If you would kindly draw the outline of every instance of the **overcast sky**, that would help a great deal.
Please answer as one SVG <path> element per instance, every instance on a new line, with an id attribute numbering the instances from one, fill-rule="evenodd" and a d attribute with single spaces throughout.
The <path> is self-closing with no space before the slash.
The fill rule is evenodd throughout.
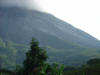
<path id="1" fill-rule="evenodd" d="M 42 1 L 40 0 L 41 1 L 38 0 L 38 3 L 36 2 L 37 0 L 0 0 L 0 6 L 5 6 L 6 7 L 11 6 L 9 7 L 15 6 L 24 7 L 32 9 L 36 9 L 40 10 L 41 9 L 40 6 L 42 5 L 37 5 Z"/>
<path id="2" fill-rule="evenodd" d="M 17 5 L 26 7 L 33 8 L 40 10 L 43 10 L 50 13 L 63 20 L 75 26 L 76 27 L 81 29 L 85 31 L 86 32 L 87 32 L 100 40 L 100 0 L 0 0 L 0 5 L 5 4 L 7 7 L 8 5 L 13 6 L 11 5 L 15 6 Z"/>
<path id="3" fill-rule="evenodd" d="M 42 8 L 43 6 L 44 10 L 45 10 L 50 13 L 51 13 L 56 16 L 75 26 L 76 27 L 81 29 L 85 31 L 94 36 L 100 40 L 100 0 L 37 0 L 37 1 Z"/>

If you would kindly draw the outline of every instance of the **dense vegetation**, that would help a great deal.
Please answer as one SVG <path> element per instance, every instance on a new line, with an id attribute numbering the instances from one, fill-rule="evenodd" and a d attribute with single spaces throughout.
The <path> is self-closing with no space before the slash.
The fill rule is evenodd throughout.
<path id="1" fill-rule="evenodd" d="M 25 55 L 26 52 L 28 48 L 28 46 L 19 44 L 16 44 L 12 42 L 7 40 L 5 41 L 3 41 L 0 37 L 0 68 L 4 68 L 2 69 L 6 68 L 13 69 L 16 67 L 16 64 L 21 64 L 23 62 Z"/>
<path id="2" fill-rule="evenodd" d="M 47 52 L 48 57 L 49 57 L 47 61 L 50 63 L 59 62 L 57 63 L 68 65 L 79 66 L 85 63 L 86 63 L 87 60 L 94 58 L 99 58 L 100 56 L 100 51 L 99 51 L 100 49 L 87 48 L 83 48 L 81 47 L 72 49 L 70 48 L 63 49 L 53 48 L 49 46 L 45 46 L 45 48 Z M 18 44 L 17 44 L 13 42 L 8 40 L 3 40 L 1 37 L 0 39 L 0 63 L 1 61 L 0 66 L 1 68 L 5 68 L 14 69 L 16 66 L 16 64 L 22 64 L 23 61 L 25 57 L 25 53 L 29 50 L 29 46 L 28 45 Z"/>
<path id="3" fill-rule="evenodd" d="M 87 63 L 87 64 L 84 65 L 79 67 L 65 66 L 64 68 L 64 65 L 59 65 L 55 63 L 53 64 L 48 64 L 46 60 L 47 60 L 47 57 L 45 49 L 44 49 L 40 47 L 39 48 L 39 43 L 33 38 L 30 46 L 30 50 L 26 53 L 26 57 L 24 61 L 23 66 L 21 66 L 17 65 L 15 71 L 14 69 L 12 70 L 7 70 L 6 68 L 4 69 L 0 69 L 0 75 L 100 75 L 100 59 L 98 58 L 89 60 Z M 2 65 L 3 64 L 0 64 L 0 68 Z M 3 61 L 0 61 L 0 62 L 1 63 Z M 1 59 L 1 56 L 0 58 Z"/>

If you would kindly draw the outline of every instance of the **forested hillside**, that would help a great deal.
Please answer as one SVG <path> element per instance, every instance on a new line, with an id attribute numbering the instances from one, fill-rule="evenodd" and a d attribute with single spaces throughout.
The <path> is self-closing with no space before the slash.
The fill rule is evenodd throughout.
<path id="1" fill-rule="evenodd" d="M 47 13 L 37 11 L 33 10 L 29 10 L 21 8 L 14 7 L 10 7 L 4 8 L 5 7 L 0 7 L 0 62 L 1 60 L 0 66 L 4 68 L 6 67 L 9 68 L 14 68 L 15 66 L 15 64 L 21 64 L 25 57 L 24 56 L 27 51 L 28 51 L 30 39 L 33 37 L 35 37 L 40 42 L 40 46 L 46 48 L 48 56 L 49 56 L 48 61 L 50 63 L 57 62 L 69 65 L 80 65 L 84 63 L 89 59 L 97 57 L 100 57 L 100 41 L 96 39 L 90 35 L 72 26 L 72 25 L 60 20 L 53 16 Z"/>

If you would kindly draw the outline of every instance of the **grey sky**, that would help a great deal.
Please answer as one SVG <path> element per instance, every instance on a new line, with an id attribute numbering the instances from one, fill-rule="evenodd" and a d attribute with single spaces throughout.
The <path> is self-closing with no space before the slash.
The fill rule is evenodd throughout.
<path id="1" fill-rule="evenodd" d="M 32 9 L 34 8 L 35 9 L 40 10 L 40 8 L 37 4 L 35 0 L 0 0 L 0 6 L 6 6 L 4 7 L 13 6 L 17 6 L 24 7 Z"/>

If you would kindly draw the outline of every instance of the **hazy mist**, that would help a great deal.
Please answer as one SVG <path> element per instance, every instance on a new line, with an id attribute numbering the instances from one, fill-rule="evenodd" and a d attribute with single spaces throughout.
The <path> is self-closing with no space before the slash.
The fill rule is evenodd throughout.
<path id="1" fill-rule="evenodd" d="M 0 8 L 1 6 L 4 7 L 14 7 L 12 6 L 17 7 L 23 7 L 31 9 L 40 10 L 41 9 L 38 4 L 37 4 L 35 0 L 0 0 Z"/>

